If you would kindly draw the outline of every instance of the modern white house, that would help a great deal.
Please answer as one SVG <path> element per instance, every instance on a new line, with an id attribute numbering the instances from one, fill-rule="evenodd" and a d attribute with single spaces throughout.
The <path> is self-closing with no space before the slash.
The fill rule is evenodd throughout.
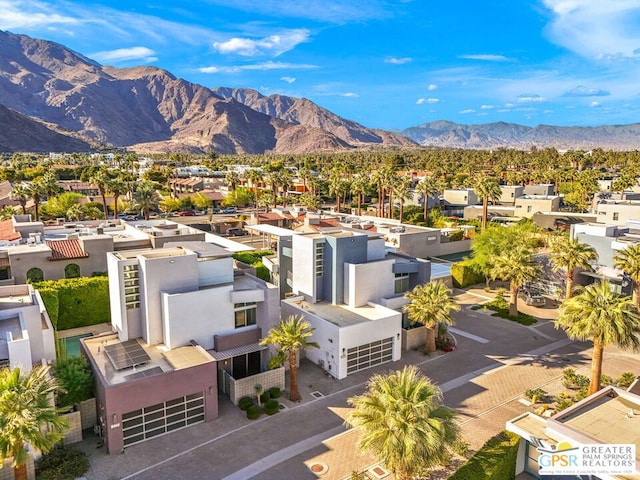
<path id="1" fill-rule="evenodd" d="M 618 480 L 639 478 L 640 470 L 640 430 L 637 423 L 640 418 L 640 395 L 609 386 L 548 418 L 544 418 L 532 413 L 526 413 L 507 422 L 506 429 L 521 437 L 516 464 L 516 475 L 525 472 L 534 478 L 588 478 L 604 480 Z M 541 464 L 549 464 L 541 457 L 545 452 L 560 453 L 555 451 L 561 443 L 565 446 L 578 447 L 594 444 L 634 444 L 636 450 L 634 473 L 625 475 L 614 475 L 602 474 L 579 477 L 575 476 L 557 477 L 541 476 L 539 472 Z M 599 466 L 594 457 L 593 467 Z"/>
<path id="2" fill-rule="evenodd" d="M 113 333 L 80 340 L 83 352 L 88 357 L 96 378 L 96 396 L 100 429 L 109 453 L 116 453 L 129 446 L 192 424 L 215 419 L 218 409 L 218 394 L 228 395 L 234 403 L 244 396 L 255 393 L 255 385 L 284 388 L 284 369 L 267 370 L 267 347 L 259 345 L 260 338 L 279 320 L 279 296 L 277 287 L 250 274 L 235 269 L 230 251 L 207 242 L 167 243 L 164 248 L 112 252 L 107 255 Z"/>
<path id="3" fill-rule="evenodd" d="M 385 241 L 381 235 L 351 230 L 337 230 L 332 232 L 293 235 L 290 239 L 290 247 L 292 271 L 290 277 L 291 291 L 282 302 L 281 313 L 283 319 L 290 315 L 303 315 L 316 329 L 311 339 L 320 345 L 319 349 L 308 348 L 305 356 L 335 377 L 340 379 L 355 372 L 390 361 L 398 360 L 401 356 L 403 331 L 401 307 L 406 303 L 404 293 L 419 284 L 429 282 L 431 262 L 385 251 Z M 389 299 L 396 299 L 395 311 L 382 302 L 395 303 Z"/>
<path id="4" fill-rule="evenodd" d="M 52 363 L 56 358 L 54 335 L 54 330 L 41 297 L 31 284 L 25 285 L 0 286 L 0 367 L 6 367 L 13 368 L 19 366 L 25 371 L 31 371 L 33 366 Z"/>

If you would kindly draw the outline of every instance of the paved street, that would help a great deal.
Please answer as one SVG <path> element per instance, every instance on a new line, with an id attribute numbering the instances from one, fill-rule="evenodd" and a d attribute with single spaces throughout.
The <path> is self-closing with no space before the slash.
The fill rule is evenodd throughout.
<path id="1" fill-rule="evenodd" d="M 301 364 L 300 381 L 303 401 L 298 404 L 282 401 L 288 408 L 273 416 L 250 421 L 227 400 L 221 399 L 220 417 L 212 422 L 195 426 L 126 449 L 123 454 L 108 456 L 95 447 L 95 439 L 86 440 L 82 445 L 91 455 L 91 470 L 87 475 L 88 480 L 127 479 L 212 479 L 237 480 L 249 478 L 266 479 L 293 479 L 316 478 L 303 463 L 332 449 L 322 442 L 344 431 L 341 414 L 350 396 L 361 393 L 369 376 L 376 371 L 401 368 L 406 364 L 418 364 L 425 374 L 442 388 L 446 404 L 457 409 L 464 438 L 474 449 L 503 428 L 506 420 L 526 411 L 527 407 L 518 401 L 525 389 L 540 386 L 551 392 L 559 382 L 562 369 L 569 365 L 584 368 L 590 361 L 589 345 L 568 341 L 562 331 L 555 330 L 551 321 L 542 321 L 530 328 L 466 308 L 480 299 L 465 292 L 457 298 L 463 305 L 454 330 L 459 347 L 451 353 L 427 356 L 415 351 L 407 352 L 401 361 L 355 374 L 342 381 L 336 381 L 308 362 Z M 605 374 L 616 375 L 624 371 L 640 372 L 640 359 L 610 348 L 606 353 Z M 372 460 L 353 455 L 354 468 L 370 465 Z M 332 468 L 322 478 L 344 478 L 344 474 Z M 319 391 L 325 396 L 316 400 L 309 393 Z M 553 316 L 554 310 L 546 309 L 543 316 Z"/>

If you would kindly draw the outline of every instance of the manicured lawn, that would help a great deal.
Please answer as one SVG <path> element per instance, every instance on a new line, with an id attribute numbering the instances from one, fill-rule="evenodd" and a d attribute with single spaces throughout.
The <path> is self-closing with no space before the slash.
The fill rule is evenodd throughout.
<path id="1" fill-rule="evenodd" d="M 528 326 L 535 324 L 538 321 L 532 316 L 519 312 L 517 317 L 509 315 L 509 305 L 503 297 L 497 297 L 493 300 L 484 304 L 471 307 L 472 310 L 488 309 L 494 312 L 491 316 L 503 318 Z"/>

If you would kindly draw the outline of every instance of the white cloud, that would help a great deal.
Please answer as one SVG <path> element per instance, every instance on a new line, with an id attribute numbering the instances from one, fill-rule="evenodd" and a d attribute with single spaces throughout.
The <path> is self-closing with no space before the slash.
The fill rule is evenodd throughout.
<path id="1" fill-rule="evenodd" d="M 601 60 L 605 60 L 628 57 L 637 57 L 637 50 L 640 45 L 640 31 L 636 26 L 635 21 L 640 13 L 640 2 L 633 0 L 599 1 L 591 0 L 542 0 L 546 7 L 553 12 L 554 17 L 548 27 L 548 35 L 558 44 L 583 56 Z"/>
<path id="2" fill-rule="evenodd" d="M 296 78 L 295 77 L 285 76 L 283 77 L 281 77 L 280 80 L 284 81 L 290 84 L 294 83 L 296 80 Z"/>
<path id="3" fill-rule="evenodd" d="M 310 33 L 307 29 L 296 29 L 277 34 L 271 35 L 257 40 L 246 38 L 241 38 L 235 37 L 223 42 L 213 42 L 213 48 L 223 54 L 236 54 L 244 56 L 267 55 L 278 56 L 294 48 L 299 44 L 308 41 Z"/>
<path id="4" fill-rule="evenodd" d="M 430 98 L 420 98 L 415 102 L 419 105 L 427 103 L 428 104 L 433 104 L 440 103 L 441 100 L 438 98 L 428 97 Z"/>
<path id="5" fill-rule="evenodd" d="M 483 104 L 480 108 L 483 110 L 488 110 L 496 108 L 496 106 L 494 105 Z"/>
<path id="6" fill-rule="evenodd" d="M 475 110 L 473 109 L 466 109 L 458 112 L 461 114 L 468 114 L 475 113 Z"/>
<path id="7" fill-rule="evenodd" d="M 518 96 L 517 101 L 519 103 L 537 103 L 546 102 L 546 98 L 537 94 L 523 94 Z"/>
<path id="8" fill-rule="evenodd" d="M 359 95 L 353 92 L 348 92 L 340 94 L 340 96 L 352 98 L 358 98 L 359 96 Z"/>
<path id="9" fill-rule="evenodd" d="M 496 62 L 504 62 L 512 60 L 502 55 L 488 54 L 467 54 L 465 55 L 459 55 L 459 58 L 473 60 L 489 61 Z"/>
<path id="10" fill-rule="evenodd" d="M 596 88 L 588 88 L 584 86 L 580 85 L 565 92 L 562 96 L 569 97 L 579 97 L 602 96 L 607 96 L 611 94 L 608 91 Z"/>
<path id="11" fill-rule="evenodd" d="M 18 2 L 7 0 L 0 0 L 0 29 L 7 30 L 44 27 L 56 25 L 62 25 L 79 24 L 80 22 L 78 18 L 62 14 L 44 3 L 34 2 Z"/>
<path id="12" fill-rule="evenodd" d="M 154 62 L 159 59 L 155 56 L 156 52 L 146 47 L 140 46 L 118 49 L 115 50 L 98 52 L 91 54 L 90 57 L 102 63 L 108 63 L 110 62 L 115 63 L 131 61 Z"/>
<path id="13" fill-rule="evenodd" d="M 412 61 L 412 58 L 408 57 L 399 58 L 395 57 L 391 57 L 384 60 L 385 63 L 395 64 L 399 65 L 408 63 Z"/>
<path id="14" fill-rule="evenodd" d="M 265 71 L 283 69 L 314 69 L 319 68 L 318 66 L 309 64 L 298 64 L 268 61 L 263 63 L 232 66 L 214 66 L 202 67 L 197 70 L 203 73 L 236 73 L 244 71 L 251 71 L 260 70 Z"/>
<path id="15" fill-rule="evenodd" d="M 591 107 L 596 107 L 600 106 L 600 103 L 596 101 L 592 101 L 589 105 Z"/>
<path id="16" fill-rule="evenodd" d="M 436 84 L 429 84 L 427 88 L 429 91 L 433 91 L 438 89 L 438 85 Z"/>

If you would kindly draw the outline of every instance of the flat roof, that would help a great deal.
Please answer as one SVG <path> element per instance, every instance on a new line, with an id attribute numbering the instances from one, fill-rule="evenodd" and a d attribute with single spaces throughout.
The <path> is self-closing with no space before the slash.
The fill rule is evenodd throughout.
<path id="1" fill-rule="evenodd" d="M 301 309 L 341 328 L 382 319 L 387 318 L 393 315 L 400 315 L 395 311 L 380 305 L 373 306 L 367 305 L 356 307 L 352 307 L 343 304 L 339 305 L 334 305 L 325 301 L 314 303 L 307 302 L 300 297 L 295 297 L 289 300 L 284 300 L 289 303 L 297 306 Z"/>
<path id="2" fill-rule="evenodd" d="M 226 257 L 231 256 L 231 252 L 220 246 L 202 241 L 187 241 L 183 242 L 167 242 L 164 246 L 164 248 L 183 248 L 196 253 L 199 258 Z"/>
<path id="3" fill-rule="evenodd" d="M 33 299 L 30 293 L 25 294 L 20 294 L 5 296 L 0 296 L 0 310 L 5 310 L 23 307 L 33 305 Z"/>
<path id="4" fill-rule="evenodd" d="M 635 395 L 628 392 L 607 389 L 593 399 L 588 399 L 584 404 L 577 404 L 575 408 L 571 408 L 553 417 L 554 421 L 567 426 L 579 433 L 590 437 L 601 443 L 630 444 L 636 444 L 636 460 L 640 460 L 640 396 Z"/>
<path id="5" fill-rule="evenodd" d="M 294 235 L 298 235 L 300 233 L 295 231 L 288 229 L 267 224 L 259 224 L 255 225 L 246 225 L 244 228 L 247 230 L 276 236 L 281 237 Z"/>

